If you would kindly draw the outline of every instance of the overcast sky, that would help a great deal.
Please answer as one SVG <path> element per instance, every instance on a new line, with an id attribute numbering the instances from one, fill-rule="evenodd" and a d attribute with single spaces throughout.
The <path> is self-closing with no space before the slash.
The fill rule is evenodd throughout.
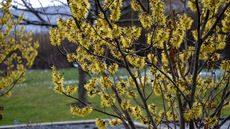
<path id="1" fill-rule="evenodd" d="M 61 3 L 62 2 L 66 3 L 66 0 L 26 0 L 27 1 L 31 3 L 33 7 L 37 8 L 35 7 L 41 7 L 41 3 L 43 7 L 55 5 L 60 5 Z M 13 0 L 14 4 L 19 3 L 19 4 L 22 3 L 21 0 Z M 60 2 L 58 1 L 62 1 Z"/>

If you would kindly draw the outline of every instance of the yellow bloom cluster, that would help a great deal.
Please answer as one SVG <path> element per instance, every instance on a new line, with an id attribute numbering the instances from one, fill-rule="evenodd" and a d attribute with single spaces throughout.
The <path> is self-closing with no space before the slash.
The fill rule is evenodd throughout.
<path id="1" fill-rule="evenodd" d="M 213 101 L 209 101 L 205 103 L 204 107 L 210 109 L 215 109 L 218 105 L 218 103 L 216 101 L 212 100 Z"/>
<path id="2" fill-rule="evenodd" d="M 222 20 L 222 26 L 223 24 L 222 31 L 226 33 L 229 32 L 230 28 L 229 29 L 230 25 L 230 9 L 228 9 L 225 13 L 226 17 Z"/>
<path id="3" fill-rule="evenodd" d="M 110 8 L 111 14 L 110 15 L 110 19 L 113 21 L 118 21 L 120 17 L 121 13 L 122 4 L 122 0 L 117 0 L 116 2 L 112 2 L 112 3 L 109 8 Z"/>
<path id="4" fill-rule="evenodd" d="M 63 40 L 63 35 L 57 31 L 59 30 L 55 28 L 53 28 L 49 30 L 50 40 L 51 38 L 51 44 L 55 46 L 59 46 L 60 45 L 62 40 Z"/>
<path id="5" fill-rule="evenodd" d="M 229 72 L 230 72 L 230 60 L 224 60 L 223 62 L 222 60 L 221 66 L 220 66 L 222 70 Z"/>
<path id="6" fill-rule="evenodd" d="M 122 123 L 122 121 L 121 120 L 117 118 L 118 119 L 111 119 L 109 122 L 109 123 L 111 126 L 112 127 L 116 126 Z"/>
<path id="7" fill-rule="evenodd" d="M 82 107 L 82 108 L 74 106 L 70 107 L 70 110 L 72 114 L 77 116 L 84 117 L 84 116 L 89 114 L 93 111 L 92 107 L 88 106 Z"/>
<path id="8" fill-rule="evenodd" d="M 153 18 L 153 22 L 154 22 L 160 25 L 166 25 L 166 21 L 165 10 L 165 3 L 161 0 L 153 0 L 155 1 L 150 1 L 150 6 L 152 11 L 151 11 Z"/>
<path id="9" fill-rule="evenodd" d="M 98 34 L 102 36 L 104 38 L 112 39 L 113 36 L 112 35 L 113 31 L 111 29 L 108 25 L 106 21 L 106 20 L 103 19 L 103 15 L 101 19 L 100 17 L 96 22 L 96 24 L 95 28 Z"/>
<path id="10" fill-rule="evenodd" d="M 149 119 L 147 117 L 143 117 L 141 120 L 142 123 L 151 127 L 150 124 L 151 123 Z"/>
<path id="11" fill-rule="evenodd" d="M 66 89 L 66 91 L 65 91 L 67 95 L 71 95 L 76 93 L 77 91 L 77 86 L 67 86 Z"/>
<path id="12" fill-rule="evenodd" d="M 189 0 L 188 3 L 188 7 L 194 12 L 196 12 L 196 5 L 194 0 Z"/>
<path id="13" fill-rule="evenodd" d="M 190 109 L 184 113 L 184 117 L 186 121 L 194 120 L 199 118 L 202 112 L 202 107 L 200 106 L 195 106 L 191 109 Z"/>
<path id="14" fill-rule="evenodd" d="M 130 98 L 136 98 L 137 96 L 137 92 L 136 94 L 135 90 L 126 92 L 127 93 L 127 97 Z"/>
<path id="15" fill-rule="evenodd" d="M 128 62 L 134 66 L 134 67 L 142 69 L 146 66 L 145 61 L 145 57 L 135 56 L 127 56 L 127 58 Z"/>
<path id="16" fill-rule="evenodd" d="M 100 83 L 103 88 L 108 88 L 112 86 L 113 84 L 112 85 L 112 81 L 109 77 L 105 76 L 102 76 L 100 80 Z"/>
<path id="17" fill-rule="evenodd" d="M 54 68 L 56 67 L 52 67 L 52 79 L 54 86 L 54 91 L 61 94 L 64 92 L 65 92 L 64 85 L 64 77 Z"/>
<path id="18" fill-rule="evenodd" d="M 11 85 L 12 85 L 15 80 L 19 79 L 22 74 L 24 74 L 25 70 L 26 69 L 22 66 L 21 68 L 13 71 L 8 71 L 9 74 L 4 76 L 0 78 L 0 90 L 5 90 L 5 88 L 7 88 Z"/>
<path id="19" fill-rule="evenodd" d="M 168 66 L 169 62 L 169 60 L 167 58 L 166 53 L 162 53 L 161 56 L 162 61 L 163 65 Z"/>
<path id="20" fill-rule="evenodd" d="M 130 101 L 128 100 L 122 100 L 121 104 L 121 108 L 125 110 L 129 110 L 129 109 L 131 105 L 130 106 Z"/>
<path id="21" fill-rule="evenodd" d="M 129 111 L 135 118 L 140 119 L 142 118 L 143 114 L 141 108 L 138 106 L 132 106 L 134 107 L 130 107 L 129 110 Z"/>
<path id="22" fill-rule="evenodd" d="M 161 0 L 156 0 L 152 1 L 148 1 L 151 3 L 149 3 L 151 8 L 151 13 L 149 14 L 143 11 L 138 3 L 139 2 L 133 1 L 131 1 L 131 6 L 134 11 L 138 11 L 139 13 L 139 19 L 143 28 L 148 29 L 150 29 L 151 28 L 153 24 L 164 25 L 166 25 L 166 18 L 164 12 L 165 14 L 165 6 L 163 1 Z"/>
<path id="23" fill-rule="evenodd" d="M 81 20 L 82 18 L 86 18 L 86 17 L 88 13 L 89 7 L 90 9 L 90 4 L 88 0 L 70 0 L 70 8 L 73 15 L 77 20 Z"/>
<path id="24" fill-rule="evenodd" d="M 126 90 L 127 92 L 128 85 L 126 83 L 126 81 L 125 83 L 122 79 L 122 81 L 118 81 L 116 85 L 116 89 L 118 92 L 118 93 L 122 95 L 125 94 Z"/>
<path id="25" fill-rule="evenodd" d="M 139 27 L 134 26 L 130 27 L 123 27 L 121 30 L 121 35 L 119 35 L 118 39 L 119 39 L 121 47 L 121 48 L 129 50 L 133 47 L 133 42 L 139 38 L 141 34 L 142 29 Z M 116 35 L 115 37 L 117 37 Z"/>
<path id="26" fill-rule="evenodd" d="M 208 60 L 210 57 L 211 54 L 213 58 L 214 57 L 217 59 L 213 61 L 215 61 L 215 62 L 220 59 L 220 55 L 218 53 L 215 53 L 217 50 L 223 50 L 225 47 L 226 43 L 225 43 L 227 38 L 226 35 L 218 34 L 214 35 L 209 37 L 211 38 L 209 38 L 203 43 L 205 44 L 201 46 L 201 53 L 200 53 L 202 61 L 203 60 Z M 213 54 L 214 52 L 215 54 Z"/>
<path id="27" fill-rule="evenodd" d="M 133 0 L 131 0 L 131 4 L 130 4 L 133 10 L 136 11 L 141 11 L 141 7 L 138 3 L 137 1 Z"/>
<path id="28" fill-rule="evenodd" d="M 224 0 L 201 0 L 201 2 L 204 8 L 208 9 L 212 11 L 214 11 L 219 10 L 217 9 L 221 6 L 220 5 L 224 4 Z"/>
<path id="29" fill-rule="evenodd" d="M 164 43 L 168 40 L 169 36 L 169 31 L 170 30 L 166 29 L 162 28 L 164 29 L 159 29 L 155 31 L 155 34 L 151 33 L 148 33 L 147 36 L 147 43 L 149 44 L 153 44 L 153 46 L 158 48 L 163 49 L 164 47 Z"/>
<path id="30" fill-rule="evenodd" d="M 154 104 L 150 104 L 148 105 L 149 111 L 153 114 L 157 113 L 156 112 L 156 105 Z"/>
<path id="31" fill-rule="evenodd" d="M 180 15 L 179 18 L 179 20 L 174 31 L 173 32 L 173 36 L 171 40 L 172 45 L 177 48 L 178 48 L 182 45 L 181 44 L 183 41 L 185 35 L 185 31 L 189 30 L 191 27 L 192 23 L 192 19 L 185 14 L 184 15 Z"/>
<path id="32" fill-rule="evenodd" d="M 4 68 L 0 70 L 0 94 L 2 95 L 7 94 L 5 95 L 9 95 L 12 93 L 7 91 L 13 86 L 15 82 L 22 81 L 22 79 L 26 70 L 32 66 L 36 56 L 37 56 L 37 49 L 39 45 L 36 41 L 35 44 L 32 40 L 32 33 L 28 32 L 25 32 L 24 28 L 22 25 L 21 27 L 17 26 L 22 21 L 23 17 L 24 16 L 19 16 L 19 18 L 14 18 L 14 16 L 10 13 L 11 5 L 12 0 L 2 0 L 4 1 L 0 1 L 0 13 L 1 11 L 0 23 L 0 65 L 5 66 Z"/>
<path id="33" fill-rule="evenodd" d="M 175 119 L 177 119 L 177 118 L 176 114 L 171 111 L 168 111 L 166 114 L 168 120 L 171 121 Z"/>
<path id="34" fill-rule="evenodd" d="M 52 67 L 52 79 L 54 86 L 54 88 L 53 88 L 55 92 L 60 93 L 58 94 L 62 94 L 64 93 L 68 95 L 72 95 L 77 92 L 77 86 L 74 85 L 72 86 L 69 85 L 69 86 L 64 87 L 64 77 L 54 68 L 56 67 Z"/>
<path id="35" fill-rule="evenodd" d="M 153 88 L 153 90 L 156 96 L 160 96 L 161 94 L 161 92 L 160 85 L 154 82 L 152 86 Z"/>
<path id="36" fill-rule="evenodd" d="M 205 123 L 208 127 L 212 127 L 215 126 L 218 122 L 219 120 L 216 118 L 207 118 L 205 119 Z"/>
<path id="37" fill-rule="evenodd" d="M 115 100 L 111 95 L 104 93 L 100 95 L 102 96 L 100 97 L 101 99 L 101 106 L 104 107 L 112 107 L 110 106 L 114 105 Z"/>
<path id="38" fill-rule="evenodd" d="M 103 62 L 95 60 L 95 62 L 91 64 L 90 69 L 89 70 L 93 73 L 97 74 L 98 73 L 104 72 L 105 68 L 105 64 Z"/>
<path id="39" fill-rule="evenodd" d="M 147 59 L 152 63 L 157 64 L 157 60 L 158 61 L 156 56 L 154 54 L 150 53 L 147 55 Z M 155 72 L 154 71 L 154 73 L 155 73 Z"/>
<path id="40" fill-rule="evenodd" d="M 87 84 L 84 85 L 84 87 L 86 90 L 89 97 L 93 97 L 97 94 L 99 93 L 99 89 L 97 87 L 97 80 L 96 79 L 92 79 L 88 81 Z"/>
<path id="41" fill-rule="evenodd" d="M 141 13 L 140 15 L 139 13 L 139 19 L 144 29 L 145 28 L 150 29 L 153 24 L 153 20 L 152 16 L 145 13 Z"/>
<path id="42" fill-rule="evenodd" d="M 114 63 L 108 67 L 108 69 L 109 73 L 113 75 L 114 74 L 118 71 L 118 66 L 119 68 L 118 64 Z"/>
<path id="43" fill-rule="evenodd" d="M 151 114 L 153 120 L 158 124 L 163 120 L 179 120 L 178 116 L 183 116 L 186 122 L 196 120 L 201 118 L 201 110 L 207 110 L 211 112 L 217 105 L 216 101 L 211 102 L 207 101 L 207 97 L 213 89 L 216 91 L 223 89 L 224 83 L 212 76 L 203 78 L 199 74 L 203 62 L 205 67 L 212 71 L 217 62 L 221 61 L 221 57 L 218 51 L 224 49 L 227 36 L 224 34 L 229 31 L 228 18 L 230 10 L 226 11 L 222 21 L 223 27 L 218 23 L 214 31 L 210 31 L 215 22 L 221 7 L 220 3 L 227 4 L 224 0 L 211 1 L 203 0 L 199 1 L 199 5 L 201 14 L 200 18 L 201 28 L 192 27 L 193 21 L 191 15 L 175 11 L 166 16 L 165 9 L 165 2 L 162 0 L 151 0 L 148 4 L 142 1 L 131 0 L 132 13 L 139 18 L 138 24 L 133 25 L 134 22 L 130 22 L 130 26 L 126 26 L 119 22 L 121 16 L 122 8 L 125 3 L 121 0 L 105 0 L 100 3 L 102 8 L 99 8 L 97 18 L 94 23 L 91 23 L 85 18 L 88 12 L 89 4 L 87 0 L 79 1 L 75 1 L 71 0 L 71 10 L 75 18 L 79 21 L 77 26 L 73 19 L 65 20 L 59 19 L 57 28 L 50 31 L 51 35 L 51 41 L 53 45 L 59 45 L 63 39 L 67 39 L 77 45 L 76 52 L 70 53 L 67 56 L 69 62 L 77 62 L 83 70 L 89 73 L 91 78 L 87 82 L 84 87 L 89 97 L 100 96 L 101 108 L 112 108 L 117 110 L 116 115 L 122 115 L 121 118 L 131 115 L 131 119 L 141 121 L 147 125 L 151 125 Z M 73 87 L 63 88 L 63 77 L 56 73 L 53 78 L 56 89 L 70 95 L 73 91 L 77 91 Z M 165 103 L 165 111 L 156 112 L 156 106 L 148 101 L 155 96 L 161 96 Z M 191 10 L 196 13 L 196 0 L 189 0 L 188 5 Z M 222 61 L 220 66 L 223 71 L 229 71 L 229 61 Z M 98 118 L 96 123 L 99 128 L 106 128 L 106 122 Z M 194 60 L 199 57 L 198 62 L 197 75 L 194 76 L 195 70 Z M 112 126 L 122 122 L 116 119 L 109 122 Z M 127 78 L 120 75 L 119 67 L 123 66 L 124 70 L 124 74 Z M 183 114 L 178 113 L 178 106 L 181 106 Z M 195 55 L 198 49 L 200 46 L 199 56 Z M 205 22 L 205 20 L 208 10 L 210 14 Z M 220 7 L 213 7 L 213 3 L 217 4 Z M 205 38 L 205 40 L 198 40 L 198 37 Z M 195 90 L 194 96 L 192 95 L 194 86 Z M 197 29 L 201 31 L 199 37 Z M 205 35 L 208 33 L 210 34 L 206 39 Z M 198 41 L 202 42 L 198 48 Z M 225 73 L 222 79 L 226 79 Z M 191 103 L 193 103 L 193 107 L 189 107 Z M 219 98 L 218 94 L 214 99 Z M 189 102 L 194 98 L 194 102 Z M 219 84 L 217 89 L 217 82 Z"/>
<path id="44" fill-rule="evenodd" d="M 106 129 L 107 128 L 107 124 L 104 120 L 97 118 L 96 121 L 96 125 L 98 128 L 99 129 Z"/>

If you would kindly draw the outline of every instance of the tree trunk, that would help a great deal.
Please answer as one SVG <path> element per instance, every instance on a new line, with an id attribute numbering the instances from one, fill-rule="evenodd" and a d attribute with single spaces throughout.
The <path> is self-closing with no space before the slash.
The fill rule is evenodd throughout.
<path id="1" fill-rule="evenodd" d="M 84 71 L 79 67 L 78 69 L 79 71 L 79 76 L 78 91 L 78 98 L 82 101 L 87 103 L 87 100 L 86 91 L 84 87 L 85 83 L 86 85 L 87 79 L 87 73 Z M 84 106 L 82 104 L 78 102 L 77 105 L 80 106 Z"/>

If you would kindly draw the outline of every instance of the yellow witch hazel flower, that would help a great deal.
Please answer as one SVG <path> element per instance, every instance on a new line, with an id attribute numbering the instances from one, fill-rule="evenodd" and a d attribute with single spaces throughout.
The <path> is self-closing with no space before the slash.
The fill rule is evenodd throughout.
<path id="1" fill-rule="evenodd" d="M 135 107 L 130 107 L 130 111 L 132 115 L 136 118 L 141 118 L 142 115 L 142 111 L 140 107 L 138 106 L 133 106 Z"/>
<path id="2" fill-rule="evenodd" d="M 105 94 L 105 93 L 101 95 L 101 106 L 104 107 L 111 107 L 114 103 L 115 99 L 114 101 L 114 97 L 113 99 L 112 96 L 108 94 Z"/>
<path id="3" fill-rule="evenodd" d="M 184 117 L 186 121 L 192 121 L 190 120 L 198 119 L 200 116 L 202 111 L 202 107 L 196 106 L 197 107 L 193 107 L 193 108 L 188 110 L 188 111 L 184 113 Z"/>
<path id="4" fill-rule="evenodd" d="M 112 31 L 113 37 L 116 38 L 120 37 L 122 30 L 122 28 L 116 25 L 114 25 L 114 29 Z"/>
<path id="5" fill-rule="evenodd" d="M 104 89 L 104 87 L 108 88 L 112 86 L 112 80 L 110 78 L 106 76 L 102 76 L 100 80 L 101 85 Z"/>
<path id="6" fill-rule="evenodd" d="M 143 28 L 148 29 L 150 29 L 153 24 L 153 18 L 151 17 L 152 16 L 145 13 L 141 13 L 143 14 L 139 14 L 139 19 L 141 23 L 141 26 L 142 24 Z"/>
<path id="7" fill-rule="evenodd" d="M 65 93 L 64 84 L 64 78 L 60 73 L 56 71 L 55 67 L 52 67 L 52 79 L 54 86 L 54 87 L 55 92 L 62 94 L 64 91 Z"/>
<path id="8" fill-rule="evenodd" d="M 216 118 L 206 118 L 205 120 L 205 124 L 209 127 L 213 127 L 214 126 L 218 123 L 218 119 Z"/>
<path id="9" fill-rule="evenodd" d="M 128 27 L 131 29 L 131 33 L 130 33 L 129 37 L 134 39 L 137 40 L 141 35 L 142 29 L 143 28 L 134 26 L 132 27 Z"/>
<path id="10" fill-rule="evenodd" d="M 113 75 L 114 74 L 116 73 L 119 67 L 118 64 L 114 63 L 108 67 L 108 69 L 109 73 Z"/>
<path id="11" fill-rule="evenodd" d="M 90 91 L 96 88 L 97 84 L 97 79 L 94 78 L 90 80 L 84 85 L 84 88 L 88 91 Z"/>
<path id="12" fill-rule="evenodd" d="M 180 47 L 182 42 L 183 42 L 184 34 L 185 36 L 185 31 L 191 28 L 192 23 L 192 19 L 185 14 L 184 15 L 180 15 L 179 18 L 179 20 L 174 31 L 173 32 L 173 37 L 171 41 L 173 46 L 177 48 L 179 48 Z"/>
<path id="13" fill-rule="evenodd" d="M 49 30 L 50 40 L 51 44 L 54 46 L 59 46 L 60 45 L 62 40 L 63 40 L 63 35 L 61 34 L 60 33 L 58 29 L 57 28 L 53 28 Z"/>
<path id="14" fill-rule="evenodd" d="M 86 90 L 89 97 L 96 97 L 94 96 L 100 93 L 100 92 L 97 87 L 97 79 L 94 78 L 90 80 L 84 85 L 84 87 Z"/>
<path id="15" fill-rule="evenodd" d="M 32 33 L 28 32 L 26 32 L 24 26 L 18 26 L 21 22 L 23 20 L 23 16 L 22 15 L 17 18 L 15 18 L 11 12 L 12 4 L 12 0 L 1 0 L 0 3 L 0 67 L 1 65 L 0 72 L 0 96 L 6 95 L 10 96 L 11 94 L 10 90 L 12 89 L 16 82 L 24 81 L 23 80 L 23 78 L 25 74 L 26 70 L 32 66 L 34 61 L 37 54 L 37 49 L 40 45 L 36 42 L 32 42 Z"/>
<path id="16" fill-rule="evenodd" d="M 149 111 L 153 114 L 157 113 L 156 112 L 156 105 L 154 104 L 150 104 L 148 105 Z"/>
<path id="17" fill-rule="evenodd" d="M 140 11 L 141 9 L 141 8 L 137 1 L 135 0 L 131 0 L 131 8 L 135 11 Z"/>
<path id="18" fill-rule="evenodd" d="M 170 121 L 174 120 L 174 117 L 176 120 L 177 116 L 171 111 L 168 111 L 166 114 L 168 120 L 170 120 Z"/>
<path id="19" fill-rule="evenodd" d="M 72 106 L 70 109 L 70 110 L 72 114 L 77 116 L 84 117 L 84 116 L 89 114 L 93 111 L 92 107 L 88 106 L 83 107 L 81 108 L 76 106 Z"/>
<path id="20" fill-rule="evenodd" d="M 88 0 L 70 0 L 70 8 L 73 15 L 77 20 L 81 20 L 82 18 L 86 18 L 86 17 L 88 13 L 89 7 L 90 9 L 90 4 Z"/>
<path id="21" fill-rule="evenodd" d="M 67 86 L 65 92 L 67 95 L 71 95 L 76 93 L 77 91 L 77 86 Z"/>
<path id="22" fill-rule="evenodd" d="M 157 60 L 158 61 L 156 56 L 154 54 L 150 53 L 147 55 L 147 59 L 152 63 L 157 64 Z"/>
<path id="23" fill-rule="evenodd" d="M 150 126 L 150 122 L 151 123 L 149 119 L 147 117 L 143 117 L 142 116 L 141 121 L 144 125 L 146 125 Z M 151 128 L 150 127 L 150 129 L 151 129 Z"/>
<path id="24" fill-rule="evenodd" d="M 109 123 L 111 126 L 112 127 L 116 126 L 122 123 L 123 122 L 119 119 L 118 118 L 114 119 L 111 119 L 109 122 Z"/>
<path id="25" fill-rule="evenodd" d="M 128 100 L 122 100 L 121 104 L 121 108 L 125 110 L 128 110 L 130 107 L 130 101 Z"/>
<path id="26" fill-rule="evenodd" d="M 230 60 L 226 60 L 222 61 L 222 62 L 220 66 L 222 70 L 230 72 Z"/>
<path id="27" fill-rule="evenodd" d="M 122 35 L 120 39 L 121 43 L 121 47 L 124 48 L 130 48 L 132 44 L 131 39 L 123 36 Z"/>
<path id="28" fill-rule="evenodd" d="M 164 48 L 164 42 L 168 40 L 170 32 L 169 34 L 169 30 L 165 29 L 160 29 L 156 30 L 156 33 L 154 37 L 153 36 L 154 40 L 153 46 L 155 46 L 162 49 Z M 152 36 L 152 35 L 148 35 L 150 39 Z M 151 42 L 150 40 L 149 45 Z"/>
<path id="29" fill-rule="evenodd" d="M 127 89 L 127 84 L 122 80 L 120 81 L 116 84 L 116 88 L 119 94 L 123 95 Z"/>
<path id="30" fill-rule="evenodd" d="M 193 20 L 192 19 L 192 18 L 185 14 L 184 14 L 179 17 L 180 19 L 179 18 L 179 23 L 181 26 L 179 27 L 184 27 L 186 29 L 190 29 L 192 25 Z"/>
<path id="31" fill-rule="evenodd" d="M 110 15 L 110 19 L 113 21 L 118 21 L 120 19 L 121 11 L 122 4 L 122 0 L 116 0 L 116 2 L 112 2 L 112 3 L 109 8 L 110 8 L 111 14 Z"/>
<path id="32" fill-rule="evenodd" d="M 194 13 L 196 10 L 196 5 L 194 0 L 189 0 L 188 2 L 188 6 Z"/>
<path id="33" fill-rule="evenodd" d="M 165 11 L 165 5 L 163 1 L 161 0 L 151 0 L 153 1 L 148 1 L 150 2 L 150 6 L 152 11 L 153 21 L 160 25 L 165 25 L 166 23 L 166 17 L 164 13 Z"/>
<path id="34" fill-rule="evenodd" d="M 96 61 L 92 64 L 91 63 L 90 71 L 95 74 L 97 74 L 104 71 L 105 69 L 105 64 L 104 66 L 103 62 L 99 61 L 94 60 Z"/>
<path id="35" fill-rule="evenodd" d="M 157 82 L 153 82 L 152 85 L 154 94 L 157 96 L 160 96 L 161 95 L 161 91 L 159 83 L 158 85 Z"/>
<path id="36" fill-rule="evenodd" d="M 228 9 L 225 13 L 226 17 L 222 20 L 222 26 L 223 24 L 222 31 L 226 33 L 230 30 L 230 9 Z"/>
<path id="37" fill-rule="evenodd" d="M 132 56 L 134 57 L 131 57 L 129 61 L 134 67 L 142 69 L 146 66 L 145 61 L 145 57 L 136 56 Z"/>
<path id="38" fill-rule="evenodd" d="M 129 92 L 125 92 L 127 93 L 127 97 L 130 98 L 136 98 L 137 97 L 137 93 L 136 93 L 133 91 L 127 91 Z"/>
<path id="39" fill-rule="evenodd" d="M 98 128 L 99 129 L 106 129 L 107 127 L 107 123 L 103 120 L 99 118 L 97 118 L 96 121 L 96 125 Z"/>
<path id="40" fill-rule="evenodd" d="M 220 7 L 220 4 L 224 4 L 220 2 L 223 0 L 201 0 L 201 2 L 204 8 L 206 8 L 212 11 L 216 10 L 214 9 L 218 10 L 218 7 Z"/>

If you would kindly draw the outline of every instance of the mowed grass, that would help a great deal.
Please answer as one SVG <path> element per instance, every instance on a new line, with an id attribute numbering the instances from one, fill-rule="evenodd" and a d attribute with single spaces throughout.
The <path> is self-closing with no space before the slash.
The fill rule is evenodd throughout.
<path id="1" fill-rule="evenodd" d="M 26 124 L 30 123 L 51 122 L 74 120 L 93 119 L 98 117 L 103 118 L 109 118 L 109 117 L 98 112 L 94 112 L 89 115 L 85 117 L 79 117 L 73 116 L 70 112 L 70 104 L 76 102 L 76 101 L 72 99 L 62 95 L 58 94 L 53 91 L 53 85 L 51 81 L 51 70 L 32 70 L 27 72 L 24 82 L 19 84 L 13 89 L 13 93 L 11 97 L 0 97 L 0 105 L 4 106 L 3 116 L 3 120 L 0 120 L 0 125 L 4 125 L 26 123 Z M 78 74 L 77 69 L 72 68 L 68 69 L 58 70 L 64 75 L 65 83 L 73 84 L 77 84 Z M 155 103 L 159 107 L 158 110 L 162 109 L 162 106 L 160 97 L 152 96 L 149 101 Z M 100 97 L 93 98 L 95 99 L 90 99 L 90 102 L 93 102 L 97 108 L 100 108 Z M 125 75 L 124 70 L 119 70 L 118 75 Z M 226 108 L 223 113 L 225 116 L 230 114 Z M 111 112 L 111 110 L 107 110 L 107 112 Z M 103 110 L 105 109 L 100 109 Z"/>
<path id="2" fill-rule="evenodd" d="M 26 79 L 23 83 L 19 84 L 13 89 L 13 93 L 11 97 L 4 97 L 0 98 L 0 104 L 4 106 L 3 116 L 3 120 L 0 120 L 0 125 L 24 123 L 50 122 L 59 121 L 75 120 L 86 119 L 92 119 L 100 116 L 104 117 L 103 115 L 99 115 L 97 112 L 93 112 L 90 116 L 82 117 L 78 117 L 71 115 L 69 108 L 71 103 L 74 103 L 75 101 L 62 95 L 55 93 L 52 88 L 51 75 L 51 70 L 33 70 L 26 73 Z M 75 80 L 79 77 L 76 69 L 64 69 L 59 71 L 64 74 L 66 80 Z M 99 100 L 95 100 L 96 103 L 99 103 Z M 71 83 L 77 83 L 75 82 L 68 82 Z"/>

